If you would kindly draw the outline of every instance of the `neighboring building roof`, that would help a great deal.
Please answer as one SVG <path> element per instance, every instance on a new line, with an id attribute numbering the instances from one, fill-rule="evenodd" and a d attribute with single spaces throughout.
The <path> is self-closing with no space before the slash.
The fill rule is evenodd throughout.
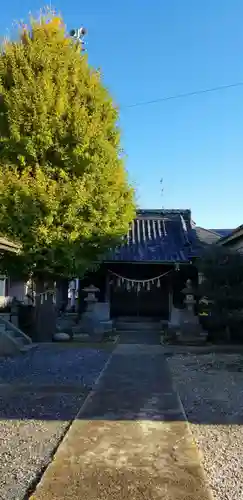
<path id="1" fill-rule="evenodd" d="M 195 256 L 194 242 L 196 242 L 196 236 L 191 226 L 191 214 L 190 210 L 181 210 L 139 210 L 122 245 L 111 252 L 106 261 L 127 262 L 188 262 L 192 256 Z"/>
<path id="2" fill-rule="evenodd" d="M 219 240 L 219 244 L 224 245 L 230 244 L 243 237 L 243 225 L 241 225 L 239 226 L 233 230 L 231 230 L 230 234 L 226 235 Z"/>
<path id="3" fill-rule="evenodd" d="M 17 254 L 21 247 L 18 245 L 14 243 L 6 238 L 2 237 L 0 237 L 0 250 L 9 251 Z"/>
<path id="4" fill-rule="evenodd" d="M 215 233 L 219 234 L 222 238 L 227 236 L 232 233 L 233 229 L 211 229 L 211 231 L 213 231 Z"/>
<path id="5" fill-rule="evenodd" d="M 207 229 L 194 225 L 193 228 L 196 234 L 196 237 L 198 241 L 199 245 L 201 245 L 203 246 L 216 243 L 221 237 L 218 233 L 213 230 L 209 229 Z"/>

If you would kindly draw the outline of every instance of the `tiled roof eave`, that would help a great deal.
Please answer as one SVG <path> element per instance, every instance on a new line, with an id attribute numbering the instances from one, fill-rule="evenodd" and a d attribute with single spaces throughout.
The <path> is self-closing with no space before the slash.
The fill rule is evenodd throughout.
<path id="1" fill-rule="evenodd" d="M 170 265 L 177 264 L 186 264 L 190 263 L 191 259 L 197 257 L 193 255 L 193 256 L 188 259 L 182 260 L 134 260 L 122 260 L 118 259 L 114 260 L 110 259 L 104 260 L 102 261 L 106 264 L 114 263 L 131 264 L 161 264 L 166 265 L 166 264 Z"/>

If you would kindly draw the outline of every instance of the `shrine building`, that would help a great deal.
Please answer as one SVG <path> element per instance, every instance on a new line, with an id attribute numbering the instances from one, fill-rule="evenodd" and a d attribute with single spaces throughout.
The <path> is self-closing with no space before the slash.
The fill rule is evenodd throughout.
<path id="1" fill-rule="evenodd" d="M 187 279 L 191 279 L 193 284 L 197 287 L 198 277 L 197 268 L 195 264 L 204 245 L 216 241 L 221 235 L 215 231 L 199 228 L 193 223 L 190 210 L 176 210 L 165 209 L 161 210 L 139 210 L 135 219 L 132 223 L 128 233 L 121 245 L 110 252 L 96 272 L 87 274 L 84 279 L 80 281 L 80 291 L 86 286 L 92 284 L 100 290 L 98 297 L 100 302 L 107 303 L 111 318 L 125 316 L 154 317 L 169 320 L 172 306 L 183 307 L 183 296 L 181 292 L 185 285 Z"/>

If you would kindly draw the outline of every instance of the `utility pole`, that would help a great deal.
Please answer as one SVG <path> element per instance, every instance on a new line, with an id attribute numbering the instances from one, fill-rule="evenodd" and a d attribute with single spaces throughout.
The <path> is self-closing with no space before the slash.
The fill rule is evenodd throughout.
<path id="1" fill-rule="evenodd" d="M 164 191 L 163 182 L 163 178 L 160 179 L 160 184 L 161 188 L 160 186 L 160 193 L 163 200 Z M 163 205 L 162 208 L 164 208 Z"/>

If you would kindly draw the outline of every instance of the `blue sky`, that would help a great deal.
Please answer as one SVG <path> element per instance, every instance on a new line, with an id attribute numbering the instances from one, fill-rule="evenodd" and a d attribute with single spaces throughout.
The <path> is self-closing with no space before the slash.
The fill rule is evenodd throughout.
<path id="1" fill-rule="evenodd" d="M 243 0 L 124 0 L 119 2 L 112 0 L 90 0 L 83 2 L 76 0 L 57 0 L 51 4 L 61 12 L 69 29 L 83 25 L 88 29 L 87 48 L 91 64 L 102 69 L 104 80 L 121 109 L 120 121 L 122 130 L 122 143 L 127 157 L 126 163 L 130 178 L 136 187 L 139 205 L 143 208 L 191 208 L 194 221 L 205 227 L 234 227 L 243 223 L 243 87 L 145 106 L 130 108 L 127 105 L 171 95 L 243 81 Z M 27 19 L 28 12 L 36 13 L 46 3 L 36 0 L 26 0 L 22 2 L 12 0 L 6 3 L 0 19 L 0 34 L 5 35 L 15 19 Z M 164 190 L 162 196 L 160 181 L 162 177 Z"/>

